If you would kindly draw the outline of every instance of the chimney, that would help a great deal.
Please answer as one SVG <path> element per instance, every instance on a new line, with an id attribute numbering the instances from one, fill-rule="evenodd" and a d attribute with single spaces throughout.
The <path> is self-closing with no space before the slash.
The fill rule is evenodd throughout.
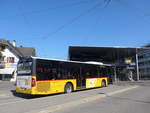
<path id="1" fill-rule="evenodd" d="M 16 46 L 16 42 L 17 41 L 13 40 L 12 44 L 15 48 Z"/>

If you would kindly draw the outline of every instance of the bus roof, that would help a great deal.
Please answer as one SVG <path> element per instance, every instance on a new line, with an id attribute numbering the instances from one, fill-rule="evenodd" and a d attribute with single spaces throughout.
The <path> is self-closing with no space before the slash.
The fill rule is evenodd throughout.
<path id="1" fill-rule="evenodd" d="M 46 60 L 57 61 L 61 61 L 66 62 L 75 63 L 88 64 L 96 65 L 105 66 L 113 66 L 110 64 L 104 64 L 101 62 L 90 61 L 86 62 L 74 61 L 67 60 L 57 59 L 52 59 L 46 58 L 36 57 L 32 57 L 30 58 L 37 59 Z"/>

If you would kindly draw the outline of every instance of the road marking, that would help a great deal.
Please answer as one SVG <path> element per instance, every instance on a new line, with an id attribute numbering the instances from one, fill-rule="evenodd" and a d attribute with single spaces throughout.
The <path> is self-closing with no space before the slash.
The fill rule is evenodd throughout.
<path id="1" fill-rule="evenodd" d="M 86 103 L 94 101 L 98 99 L 104 98 L 108 96 L 111 96 L 117 94 L 122 93 L 129 90 L 134 89 L 139 87 L 137 86 L 132 86 L 134 87 L 130 87 L 116 91 L 108 93 L 95 96 L 92 97 L 88 97 L 80 100 L 69 102 L 65 104 L 56 105 L 54 106 L 48 107 L 39 111 L 40 110 L 36 110 L 27 112 L 25 113 L 51 113 L 59 110 L 68 108 L 72 107 Z"/>
<path id="2" fill-rule="evenodd" d="M 11 104 L 12 104 L 16 103 L 21 102 L 26 100 L 22 100 L 16 101 L 19 99 L 9 99 L 14 101 L 13 102 L 9 102 L 0 104 L 0 106 Z M 5 98 L 3 97 L 8 97 L 12 96 L 12 94 L 6 93 L 4 94 L 0 94 L 1 99 L 2 97 Z"/>
<path id="3" fill-rule="evenodd" d="M 17 99 L 15 100 L 14 98 L 13 102 L 9 102 L 1 104 L 0 105 L 1 106 L 9 104 L 13 104 L 24 101 L 28 101 L 26 100 L 21 100 L 17 101 L 15 101 L 19 99 Z"/>
<path id="4" fill-rule="evenodd" d="M 7 97 L 12 95 L 7 93 L 5 94 L 0 94 L 0 96 L 6 97 L 7 95 Z"/>
<path id="5" fill-rule="evenodd" d="M 116 91 L 108 93 L 107 96 L 111 96 L 117 94 L 125 92 L 132 89 L 138 88 L 140 86 L 132 86 L 134 87 L 130 87 Z"/>

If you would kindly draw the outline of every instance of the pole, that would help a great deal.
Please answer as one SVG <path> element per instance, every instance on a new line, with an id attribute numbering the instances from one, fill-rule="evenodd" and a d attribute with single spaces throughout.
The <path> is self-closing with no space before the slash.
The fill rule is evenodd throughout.
<path id="1" fill-rule="evenodd" d="M 116 83 L 117 79 L 116 68 L 116 66 L 114 66 L 114 80 Z"/>
<path id="2" fill-rule="evenodd" d="M 139 71 L 138 60 L 138 56 L 137 47 L 136 50 L 136 65 L 137 77 L 137 81 L 139 81 Z"/>

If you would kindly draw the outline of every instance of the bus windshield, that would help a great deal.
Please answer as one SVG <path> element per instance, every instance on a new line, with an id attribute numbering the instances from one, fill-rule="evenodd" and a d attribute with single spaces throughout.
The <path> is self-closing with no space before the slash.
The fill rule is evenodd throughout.
<path id="1" fill-rule="evenodd" d="M 18 63 L 17 71 L 18 75 L 31 75 L 31 73 L 32 61 L 23 61 Z"/>

